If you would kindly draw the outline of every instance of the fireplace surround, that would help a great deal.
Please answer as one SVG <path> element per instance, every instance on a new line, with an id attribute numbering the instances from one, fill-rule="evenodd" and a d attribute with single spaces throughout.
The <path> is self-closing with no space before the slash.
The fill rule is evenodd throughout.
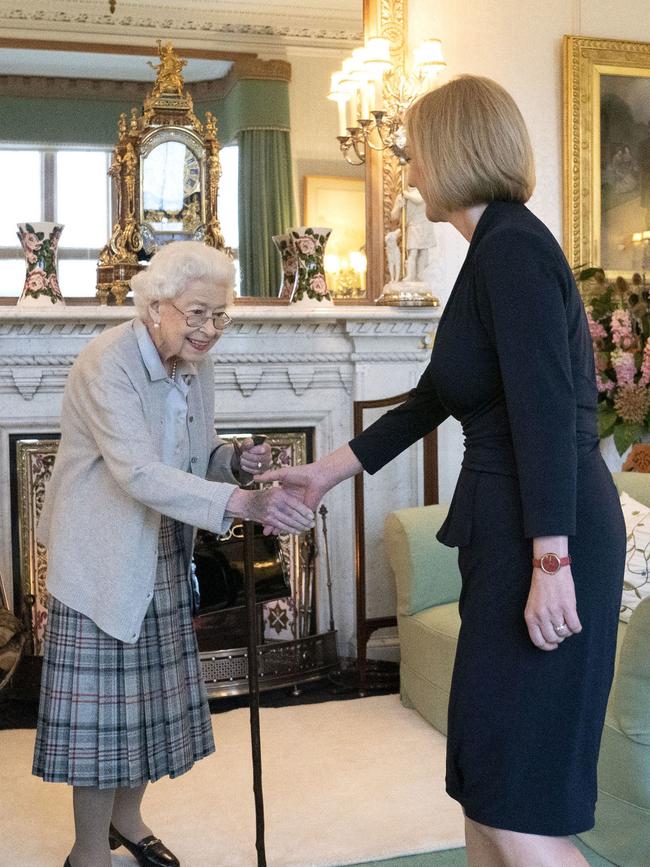
<path id="1" fill-rule="evenodd" d="M 253 305 L 237 307 L 235 322 L 214 351 L 217 430 L 221 431 L 250 430 L 313 430 L 313 454 L 320 457 L 350 438 L 353 432 L 352 401 L 381 398 L 413 388 L 426 363 L 440 311 L 434 308 L 421 309 L 340 307 L 305 312 L 279 306 Z M 14 575 L 14 587 L 21 582 L 21 568 L 12 538 L 18 517 L 10 493 L 11 436 L 35 437 L 58 432 L 62 394 L 68 372 L 80 349 L 101 331 L 133 316 L 132 307 L 69 306 L 59 310 L 31 310 L 9 307 L 0 307 L 0 569 L 5 576 Z M 369 607 L 380 616 L 394 614 L 395 600 L 388 568 L 380 552 L 384 513 L 393 509 L 422 503 L 422 450 L 416 445 L 372 480 L 372 510 L 366 516 L 366 545 L 376 552 L 368 594 Z M 352 481 L 331 490 L 325 501 L 329 516 L 334 611 L 339 655 L 355 656 L 355 603 L 354 596 L 355 552 Z M 328 631 L 327 595 L 324 581 L 316 581 L 316 632 Z M 377 651 L 397 646 L 396 634 L 377 635 Z"/>

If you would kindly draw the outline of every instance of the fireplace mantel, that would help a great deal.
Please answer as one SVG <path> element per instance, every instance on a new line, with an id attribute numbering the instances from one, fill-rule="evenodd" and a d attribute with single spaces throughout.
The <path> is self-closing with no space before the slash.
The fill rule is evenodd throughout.
<path id="1" fill-rule="evenodd" d="M 272 305 L 237 306 L 234 322 L 214 350 L 217 427 L 224 429 L 313 428 L 315 456 L 322 456 L 352 437 L 352 401 L 379 398 L 403 392 L 414 386 L 428 358 L 440 311 L 432 308 L 337 307 L 309 310 Z M 58 432 L 62 394 L 68 372 L 79 351 L 97 334 L 136 315 L 133 307 L 71 306 L 50 308 L 0 307 L 0 545 L 0 568 L 11 595 L 12 576 L 10 476 L 10 435 Z M 352 484 L 348 481 L 328 494 L 329 530 L 334 586 L 334 604 L 341 654 L 355 653 L 354 601 L 354 544 Z M 396 469 L 388 469 L 372 479 L 373 501 L 382 503 L 376 516 L 368 515 L 366 537 L 377 553 L 375 595 L 369 594 L 369 609 L 382 614 L 394 612 L 394 595 L 380 546 L 384 511 L 421 502 L 421 453 L 413 448 Z M 326 627 L 325 586 L 319 581 L 319 624 Z"/>

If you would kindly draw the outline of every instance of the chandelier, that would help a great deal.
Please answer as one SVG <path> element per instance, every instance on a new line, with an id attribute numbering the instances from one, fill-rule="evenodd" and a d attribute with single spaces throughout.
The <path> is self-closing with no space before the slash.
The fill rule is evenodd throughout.
<path id="1" fill-rule="evenodd" d="M 406 162 L 403 120 L 407 109 L 417 97 L 432 87 L 438 74 L 446 65 L 443 59 L 441 41 L 437 39 L 426 39 L 415 52 L 409 69 L 394 64 L 391 59 L 390 40 L 380 37 L 372 37 L 361 47 L 354 50 L 351 57 L 344 59 L 341 70 L 332 75 L 328 98 L 338 104 L 340 150 L 347 162 L 353 165 L 364 164 L 369 149 L 380 151 L 391 149 L 402 165 Z"/>

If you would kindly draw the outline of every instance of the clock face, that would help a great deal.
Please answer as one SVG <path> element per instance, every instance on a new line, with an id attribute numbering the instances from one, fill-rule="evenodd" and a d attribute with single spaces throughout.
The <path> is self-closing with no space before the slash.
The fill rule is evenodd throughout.
<path id="1" fill-rule="evenodd" d="M 200 190 L 200 166 L 195 156 L 189 148 L 186 148 L 184 163 L 183 182 L 183 194 L 185 198 Z"/>

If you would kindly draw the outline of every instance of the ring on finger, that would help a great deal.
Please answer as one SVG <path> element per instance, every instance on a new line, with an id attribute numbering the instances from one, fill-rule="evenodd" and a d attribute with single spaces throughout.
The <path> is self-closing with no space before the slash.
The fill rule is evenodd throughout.
<path id="1" fill-rule="evenodd" d="M 563 620 L 561 623 L 557 625 L 553 624 L 553 628 L 556 633 L 560 636 L 562 636 L 566 634 L 568 628 L 567 628 L 566 624 Z"/>

